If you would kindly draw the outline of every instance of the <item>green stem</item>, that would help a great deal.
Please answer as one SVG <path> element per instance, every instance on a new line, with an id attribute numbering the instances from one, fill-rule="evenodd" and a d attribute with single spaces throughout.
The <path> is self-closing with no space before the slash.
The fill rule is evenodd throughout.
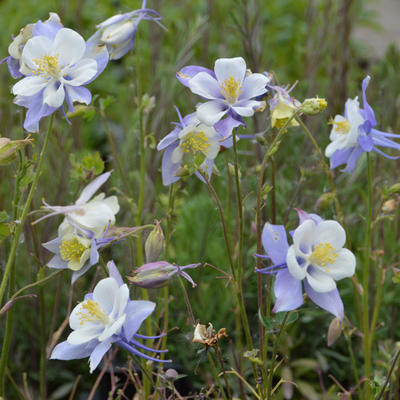
<path id="1" fill-rule="evenodd" d="M 379 400 L 383 397 L 386 387 L 388 384 L 397 362 L 400 356 L 400 350 L 398 350 L 395 356 L 388 374 L 386 378 L 385 382 L 377 399 L 378 400 Z"/>
<path id="2" fill-rule="evenodd" d="M 228 400 L 224 390 L 215 365 L 209 350 L 206 350 L 207 352 L 208 359 L 212 370 L 216 380 L 219 388 L 224 399 L 224 400 Z"/>
<path id="3" fill-rule="evenodd" d="M 50 118 L 48 128 L 41 151 L 36 169 L 28 196 L 17 226 L 13 239 L 9 255 L 0 287 L 0 305 L 2 303 L 9 277 L 10 279 L 10 283 L 9 287 L 11 296 L 14 289 L 15 281 L 15 271 L 14 264 L 18 244 L 22 231 L 33 197 L 39 178 L 41 172 L 42 166 L 54 120 L 54 112 Z M 5 371 L 7 362 L 13 322 L 13 310 L 10 310 L 7 317 L 6 327 L 0 362 L 0 396 L 4 396 L 5 390 Z M 13 214 L 17 213 L 17 207 L 14 207 Z M 19 186 L 19 180 L 17 179 L 17 183 Z"/>
<path id="4" fill-rule="evenodd" d="M 231 399 L 232 397 L 230 388 L 229 383 L 227 379 L 227 375 L 225 370 L 224 363 L 222 357 L 221 351 L 217 341 L 216 347 L 216 351 L 217 357 L 221 366 L 222 372 L 224 378 L 226 390 L 227 390 L 228 398 Z"/>
<path id="5" fill-rule="evenodd" d="M 355 382 L 357 386 L 357 388 L 359 399 L 362 399 L 362 393 L 361 388 L 359 384 L 359 377 L 357 369 L 357 365 L 355 359 L 353 349 L 352 350 L 351 338 L 345 330 L 344 334 L 347 344 L 352 366 Z"/>
<path id="6" fill-rule="evenodd" d="M 39 307 L 40 329 L 40 390 L 41 400 L 46 400 L 47 397 L 46 392 L 46 365 L 47 361 L 46 354 L 46 319 L 44 291 L 44 287 L 40 287 L 39 292 Z M 39 274 L 39 280 L 43 280 L 45 272 L 45 267 L 40 267 Z"/>
<path id="7" fill-rule="evenodd" d="M 363 286 L 363 345 L 365 365 L 364 364 L 366 381 L 364 388 L 365 398 L 370 399 L 370 387 L 369 383 L 371 372 L 371 349 L 369 335 L 370 337 L 369 324 L 369 285 L 370 263 L 371 241 L 372 211 L 372 175 L 370 155 L 367 151 L 367 173 L 368 177 L 367 208 L 368 209 L 365 245 L 365 258 L 363 268 L 363 280 L 362 284 Z"/>

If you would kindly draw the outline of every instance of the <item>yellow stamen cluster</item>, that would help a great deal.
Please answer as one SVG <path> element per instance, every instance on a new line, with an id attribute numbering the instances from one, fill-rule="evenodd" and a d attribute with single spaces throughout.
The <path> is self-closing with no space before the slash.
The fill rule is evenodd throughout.
<path id="1" fill-rule="evenodd" d="M 326 266 L 332 264 L 337 260 L 338 256 L 336 249 L 329 243 L 321 243 L 314 247 L 314 248 L 309 260 L 312 264 L 324 267 L 328 267 Z"/>
<path id="2" fill-rule="evenodd" d="M 80 325 L 82 325 L 86 322 L 94 322 L 98 321 L 107 324 L 109 321 L 109 317 L 104 311 L 100 309 L 98 302 L 90 299 L 83 303 L 82 304 L 82 311 L 78 312 L 77 314 L 80 321 Z"/>
<path id="3" fill-rule="evenodd" d="M 209 139 L 204 132 L 200 131 L 200 132 L 193 131 L 188 134 L 184 139 L 180 145 L 184 153 L 195 152 L 199 151 L 206 154 L 210 146 Z"/>
<path id="4" fill-rule="evenodd" d="M 78 239 L 74 238 L 75 239 L 67 240 L 63 240 L 60 246 L 59 245 L 60 254 L 61 258 L 66 261 L 72 261 L 79 262 L 83 252 L 87 249 L 86 248 Z"/>
<path id="5" fill-rule="evenodd" d="M 346 119 L 345 119 L 342 121 L 335 121 L 331 118 L 330 117 L 329 124 L 334 125 L 334 128 L 335 132 L 339 133 L 346 134 L 350 131 L 351 127 L 351 126 L 350 122 Z"/>
<path id="6" fill-rule="evenodd" d="M 37 68 L 34 72 L 35 75 L 39 75 L 56 77 L 56 76 L 60 75 L 61 71 L 61 69 L 58 61 L 59 57 L 59 55 L 57 54 L 53 56 L 45 55 L 39 59 L 33 59 L 37 66 Z"/>
<path id="7" fill-rule="evenodd" d="M 242 91 L 241 89 L 242 87 L 239 81 L 230 76 L 229 78 L 225 79 L 221 86 L 222 90 L 221 89 L 221 93 L 226 99 L 230 104 L 234 104 L 237 100 Z"/>

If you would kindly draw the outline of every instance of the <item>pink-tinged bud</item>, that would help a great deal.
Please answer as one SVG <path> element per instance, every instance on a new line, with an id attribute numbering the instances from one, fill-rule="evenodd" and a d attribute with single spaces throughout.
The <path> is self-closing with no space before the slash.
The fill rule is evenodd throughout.
<path id="1" fill-rule="evenodd" d="M 175 266 L 165 261 L 160 261 L 158 262 L 152 262 L 144 265 L 133 271 L 132 275 L 127 278 L 131 283 L 140 287 L 148 289 L 159 288 L 167 284 L 178 272 L 178 268 Z"/>
<path id="2" fill-rule="evenodd" d="M 151 263 L 157 261 L 164 249 L 165 240 L 163 232 L 159 222 L 158 221 L 153 230 L 149 234 L 145 243 L 145 249 L 146 259 L 148 263 Z"/>
<path id="3" fill-rule="evenodd" d="M 140 287 L 148 289 L 159 288 L 168 284 L 170 280 L 179 275 L 188 280 L 194 288 L 196 285 L 188 274 L 183 270 L 195 268 L 201 264 L 191 264 L 183 266 L 178 266 L 165 261 L 154 262 L 145 264 L 132 272 L 132 275 L 127 277 L 129 282 Z"/>
<path id="4" fill-rule="evenodd" d="M 331 322 L 328 329 L 328 333 L 327 342 L 328 346 L 330 346 L 334 344 L 340 336 L 342 331 L 342 323 L 338 318 L 334 318 Z"/>

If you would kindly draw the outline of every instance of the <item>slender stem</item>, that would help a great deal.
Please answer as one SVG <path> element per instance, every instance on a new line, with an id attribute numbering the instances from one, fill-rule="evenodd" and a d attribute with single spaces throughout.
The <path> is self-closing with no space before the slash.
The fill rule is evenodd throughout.
<path id="1" fill-rule="evenodd" d="M 36 169 L 28 196 L 17 226 L 17 228 L 13 238 L 9 255 L 0 287 L 0 304 L 2 304 L 3 299 L 9 277 L 10 277 L 10 290 L 14 288 L 15 280 L 15 273 L 14 269 L 16 252 L 19 240 L 33 197 L 39 178 L 41 172 L 42 166 L 54 120 L 54 112 L 50 118 L 48 128 L 41 151 Z M 5 334 L 0 362 L 0 396 L 4 396 L 5 392 L 5 370 L 7 362 L 13 322 L 13 310 L 10 310 L 9 315 L 7 315 L 7 325 Z M 19 184 L 18 179 L 16 184 Z"/>
<path id="2" fill-rule="evenodd" d="M 373 310 L 372 318 L 370 327 L 369 346 L 371 350 L 373 348 L 372 347 L 374 339 L 375 331 L 379 314 L 382 296 L 383 281 L 384 271 L 382 266 L 381 265 L 378 269 L 378 275 L 376 280 L 377 284 L 377 288 L 374 305 Z"/>
<path id="3" fill-rule="evenodd" d="M 40 329 L 40 390 L 41 400 L 46 400 L 47 397 L 46 392 L 46 365 L 47 361 L 46 354 L 46 319 L 44 291 L 44 287 L 40 287 L 39 292 L 39 307 Z M 40 266 L 39 275 L 39 280 L 43 280 L 45 273 L 45 268 Z"/>
<path id="4" fill-rule="evenodd" d="M 385 382 L 377 399 L 378 400 L 379 400 L 383 397 L 386 387 L 388 384 L 390 380 L 390 378 L 393 372 L 397 362 L 400 356 L 400 350 L 398 350 L 396 354 L 390 369 L 385 381 Z"/>
<path id="5" fill-rule="evenodd" d="M 37 166 L 26 202 L 18 223 L 13 239 L 10 252 L 1 283 L 0 288 L 0 304 L 2 304 L 3 299 L 7 283 L 14 261 L 19 240 L 31 203 L 38 181 L 41 172 L 42 166 L 48 143 L 53 124 L 54 116 L 54 112 L 50 118 L 48 129 L 46 134 L 39 158 Z M 3 373 L 4 376 L 4 370 Z"/>
<path id="6" fill-rule="evenodd" d="M 178 276 L 178 280 L 180 284 L 184 297 L 185 302 L 190 318 L 193 325 L 194 326 L 196 322 L 193 312 L 188 295 L 184 284 L 182 278 Z"/>
<path id="7" fill-rule="evenodd" d="M 226 391 L 227 389 L 228 398 L 231 399 L 232 397 L 228 380 L 227 379 L 227 375 L 225 370 L 224 363 L 222 357 L 221 351 L 217 342 L 216 347 L 216 351 L 217 357 L 221 366 L 223 376 L 225 383 Z"/>
<path id="8" fill-rule="evenodd" d="M 207 352 L 208 359 L 212 370 L 216 380 L 221 392 L 222 396 L 225 399 L 223 400 L 228 400 L 226 395 L 222 384 L 215 366 L 214 362 L 210 353 L 210 351 L 206 350 Z"/>
<path id="9" fill-rule="evenodd" d="M 370 387 L 369 383 L 371 372 L 371 349 L 369 335 L 370 337 L 369 324 L 369 286 L 370 264 L 371 242 L 372 212 L 372 173 L 370 155 L 367 151 L 367 173 L 368 177 L 367 208 L 368 209 L 367 220 L 365 244 L 365 258 L 363 268 L 363 344 L 366 382 L 364 386 L 365 394 L 364 392 L 366 398 L 370 398 Z"/>
<path id="10" fill-rule="evenodd" d="M 357 386 L 357 388 L 359 399 L 362 399 L 362 394 L 361 387 L 359 384 L 359 377 L 357 369 L 357 365 L 355 359 L 353 349 L 352 350 L 351 338 L 345 330 L 344 334 L 347 344 L 352 366 L 355 382 Z"/>

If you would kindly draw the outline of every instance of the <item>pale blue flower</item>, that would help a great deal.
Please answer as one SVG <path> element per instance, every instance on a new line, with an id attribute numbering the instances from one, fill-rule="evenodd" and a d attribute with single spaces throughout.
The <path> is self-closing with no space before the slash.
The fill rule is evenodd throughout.
<path id="1" fill-rule="evenodd" d="M 137 356 L 156 362 L 170 362 L 170 360 L 161 360 L 147 355 L 142 351 L 148 351 L 152 353 L 163 353 L 168 350 L 158 350 L 150 348 L 140 342 L 139 339 L 154 339 L 164 336 L 144 336 L 137 333 L 142 323 L 155 310 L 155 302 L 129 299 L 129 289 L 122 279 L 114 262 L 110 261 L 107 265 L 110 277 L 99 281 L 92 293 L 87 294 L 84 301 L 80 303 L 72 310 L 69 320 L 72 331 L 66 340 L 55 347 L 51 355 L 51 359 L 67 360 L 78 359 L 89 357 L 91 374 L 97 366 L 98 366 L 106 352 L 111 348 L 112 344 L 122 347 Z"/>
<path id="2" fill-rule="evenodd" d="M 331 220 L 324 221 L 317 215 L 298 210 L 300 219 L 299 227 L 292 233 L 294 243 L 289 247 L 285 229 L 282 225 L 265 224 L 262 235 L 262 242 L 267 255 L 262 257 L 271 259 L 274 265 L 257 271 L 266 274 L 276 274 L 274 289 L 276 300 L 273 311 L 277 312 L 294 310 L 303 304 L 302 281 L 307 294 L 313 302 L 342 320 L 344 315 L 343 304 L 336 286 L 336 281 L 352 276 L 355 271 L 356 262 L 354 254 L 347 249 L 343 248 L 346 238 L 344 230 L 338 222 Z"/>
<path id="3" fill-rule="evenodd" d="M 374 129 L 377 123 L 373 109 L 368 103 L 366 97 L 366 91 L 371 77 L 367 76 L 362 83 L 363 108 L 360 108 L 358 97 L 352 99 L 348 99 L 345 105 L 345 109 L 344 116 L 338 115 L 330 122 L 333 125 L 330 136 L 331 143 L 326 147 L 325 154 L 330 160 L 331 169 L 335 168 L 340 165 L 347 164 L 343 171 L 352 173 L 360 156 L 365 152 L 369 152 L 373 151 L 390 159 L 395 159 L 399 157 L 390 156 L 383 152 L 380 147 L 392 148 L 396 150 L 400 150 L 400 144 L 388 138 L 393 138 L 400 139 L 400 135 L 391 133 L 384 132 Z"/>

